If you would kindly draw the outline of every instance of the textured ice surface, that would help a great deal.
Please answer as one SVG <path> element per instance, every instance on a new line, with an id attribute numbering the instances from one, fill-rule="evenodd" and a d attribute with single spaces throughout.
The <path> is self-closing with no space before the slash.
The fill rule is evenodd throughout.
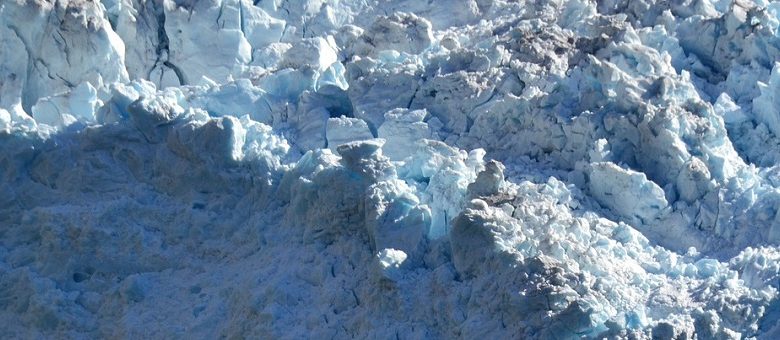
<path id="1" fill-rule="evenodd" d="M 56 0 L 0 0 L 0 258 L 0 338 L 309 338 L 650 338 L 780 338 L 780 63 L 780 5 L 761 0 L 453 1 Z"/>

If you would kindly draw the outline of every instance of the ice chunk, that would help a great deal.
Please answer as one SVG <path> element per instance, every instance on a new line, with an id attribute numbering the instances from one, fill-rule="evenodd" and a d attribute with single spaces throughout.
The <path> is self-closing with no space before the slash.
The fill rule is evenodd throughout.
<path id="1" fill-rule="evenodd" d="M 0 125 L 2 125 L 2 129 L 4 130 L 8 129 L 11 125 L 12 124 L 11 115 L 7 110 L 0 108 Z"/>
<path id="2" fill-rule="evenodd" d="M 364 33 L 363 40 L 364 48 L 378 52 L 389 50 L 418 54 L 430 46 L 433 39 L 431 23 L 427 19 L 419 17 L 413 13 L 397 12 L 388 16 L 379 16 L 369 28 Z M 370 53 L 367 51 L 361 53 Z"/>
<path id="3" fill-rule="evenodd" d="M 127 106 L 127 112 L 130 119 L 139 130 L 147 139 L 150 143 L 157 143 L 163 141 L 166 136 L 169 129 L 174 121 L 184 113 L 184 109 L 178 105 L 177 92 L 168 92 L 166 96 L 140 97 Z"/>
<path id="4" fill-rule="evenodd" d="M 717 99 L 714 105 L 715 113 L 722 117 L 723 117 L 725 123 L 730 124 L 736 124 L 740 123 L 749 119 L 742 110 L 731 98 L 727 93 L 722 93 Z"/>
<path id="5" fill-rule="evenodd" d="M 485 164 L 485 169 L 478 173 L 476 180 L 473 183 L 469 184 L 467 190 L 470 197 L 488 196 L 498 194 L 501 186 L 504 181 L 504 165 L 494 160 L 491 160 Z"/>
<path id="6" fill-rule="evenodd" d="M 337 146 L 348 142 L 371 139 L 374 138 L 366 122 L 360 119 L 342 116 L 337 118 L 329 118 L 327 122 L 326 132 L 328 148 L 335 152 L 337 147 Z"/>
<path id="7" fill-rule="evenodd" d="M 404 252 L 395 249 L 389 248 L 385 248 L 380 251 L 377 255 L 379 259 L 381 265 L 384 269 L 395 268 L 399 268 L 402 263 L 406 260 L 407 256 Z"/>
<path id="8" fill-rule="evenodd" d="M 423 203 L 429 204 L 432 216 L 429 238 L 439 238 L 447 234 L 451 219 L 459 214 L 465 203 L 468 184 L 476 178 L 476 170 L 474 165 L 482 165 L 481 152 L 475 152 L 467 155 L 464 151 L 452 148 L 441 142 L 428 140 L 419 140 L 416 146 L 416 152 L 406 159 L 399 171 L 401 177 L 427 182 Z"/>
<path id="9" fill-rule="evenodd" d="M 394 281 L 401 279 L 402 274 L 401 267 L 407 258 L 407 254 L 402 251 L 390 248 L 385 248 L 378 252 L 376 256 L 379 262 L 381 272 L 385 278 Z"/>
<path id="10" fill-rule="evenodd" d="M 74 90 L 70 92 L 69 105 L 69 111 L 80 120 L 88 122 L 93 122 L 95 119 L 95 113 L 102 104 L 102 103 L 97 97 L 97 91 L 90 83 L 85 82 L 77 86 Z"/>
<path id="11" fill-rule="evenodd" d="M 85 82 L 66 94 L 41 98 L 32 108 L 32 113 L 37 122 L 50 125 L 56 127 L 61 127 L 69 125 L 74 122 L 79 121 L 86 123 L 90 123 L 94 122 L 96 118 L 95 113 L 103 103 L 97 97 L 97 90 L 90 84 Z"/>
<path id="12" fill-rule="evenodd" d="M 286 21 L 275 18 L 271 16 L 261 8 L 252 5 L 247 1 L 242 0 L 240 3 L 242 30 L 248 42 L 254 50 L 281 41 L 286 25 Z"/>
<path id="13" fill-rule="evenodd" d="M 458 272 L 467 277 L 472 277 L 480 274 L 489 258 L 497 254 L 497 249 L 495 245 L 495 234 L 492 229 L 494 225 L 489 222 L 492 217 L 486 202 L 479 199 L 475 199 L 469 202 L 469 207 L 454 220 L 451 237 L 451 241 L 453 253 L 453 262 Z"/>
<path id="14" fill-rule="evenodd" d="M 189 160 L 203 162 L 212 167 L 218 168 L 227 165 L 235 164 L 243 158 L 243 148 L 246 137 L 246 131 L 237 118 L 230 116 L 211 119 L 205 122 L 189 122 L 175 130 L 167 142 L 172 151 Z M 147 122 L 157 123 L 153 127 L 159 127 L 164 124 L 170 124 L 170 121 L 148 120 Z"/>
<path id="15" fill-rule="evenodd" d="M 331 37 L 327 38 L 318 37 L 307 39 L 294 43 L 290 49 L 285 52 L 284 59 L 280 66 L 288 68 L 299 69 L 307 67 L 317 71 L 322 72 L 338 61 L 336 50 L 333 46 L 335 43 Z"/>
<path id="16" fill-rule="evenodd" d="M 696 157 L 692 157 L 681 170 L 676 184 L 679 197 L 684 200 L 689 202 L 693 202 L 712 190 L 715 186 L 715 184 L 711 182 L 711 177 L 706 164 Z"/>
<path id="17" fill-rule="evenodd" d="M 775 63 L 768 82 L 767 83 L 759 82 L 757 85 L 760 91 L 760 95 L 753 100 L 753 105 L 757 121 L 766 124 L 770 131 L 776 136 L 780 136 L 780 111 L 780 96 L 777 94 L 780 93 L 780 63 Z"/>
<path id="18" fill-rule="evenodd" d="M 611 162 L 597 162 L 590 164 L 588 173 L 589 179 L 588 187 L 591 195 L 601 204 L 623 218 L 634 223 L 649 223 L 659 216 L 668 205 L 664 195 L 664 191 L 654 183 L 648 180 L 645 174 L 622 168 Z"/>
<path id="19" fill-rule="evenodd" d="M 366 226 L 376 250 L 390 247 L 401 250 L 414 257 L 420 257 L 424 239 L 428 232 L 431 217 L 430 211 L 426 206 L 422 205 L 415 194 L 415 190 L 401 180 L 390 180 L 377 183 L 368 188 L 365 202 L 367 211 L 366 216 Z"/>
<path id="20" fill-rule="evenodd" d="M 33 117 L 38 124 L 46 124 L 58 128 L 66 126 L 76 122 L 75 117 L 66 112 L 60 111 L 60 107 L 64 105 L 62 98 L 51 98 L 47 97 L 39 100 L 31 109 Z"/>
<path id="21" fill-rule="evenodd" d="M 211 116 L 221 116 L 228 115 L 241 116 L 247 114 L 254 120 L 272 125 L 274 122 L 274 115 L 268 103 L 270 99 L 262 88 L 254 86 L 248 79 L 241 79 L 232 82 L 212 87 L 205 91 L 195 93 L 187 100 L 189 106 L 206 109 Z"/>
<path id="22" fill-rule="evenodd" d="M 373 140 L 351 142 L 339 145 L 337 148 L 338 153 L 342 156 L 342 162 L 346 168 L 360 175 L 369 180 L 374 181 L 392 178 L 395 173 L 395 169 L 390 163 L 388 159 L 382 155 L 381 147 L 386 142 L 382 139 L 371 139 Z"/>
<path id="23" fill-rule="evenodd" d="M 395 109 L 384 114 L 384 122 L 378 129 L 378 137 L 388 140 L 382 151 L 392 160 L 402 160 L 411 155 L 418 140 L 425 139 L 430 139 L 432 135 L 428 125 L 423 120 L 427 115 L 427 110 L 421 110 Z"/>

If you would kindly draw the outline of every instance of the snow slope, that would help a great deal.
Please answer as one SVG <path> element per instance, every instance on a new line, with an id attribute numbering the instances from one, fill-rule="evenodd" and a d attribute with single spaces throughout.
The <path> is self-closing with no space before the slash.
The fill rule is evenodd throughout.
<path id="1" fill-rule="evenodd" d="M 0 337 L 7 338 L 394 338 L 775 338 L 780 336 L 780 113 L 780 5 L 760 0 L 628 1 L 524 1 L 478 0 L 443 2 L 351 0 L 332 1 L 166 0 L 10 0 L 0 2 L 0 255 Z"/>

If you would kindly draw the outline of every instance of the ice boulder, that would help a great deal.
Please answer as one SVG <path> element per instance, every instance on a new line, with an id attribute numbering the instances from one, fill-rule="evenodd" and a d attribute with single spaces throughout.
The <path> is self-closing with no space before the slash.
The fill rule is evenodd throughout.
<path id="1" fill-rule="evenodd" d="M 588 186 L 591 195 L 603 206 L 614 212 L 618 216 L 634 223 L 650 223 L 661 214 L 668 205 L 663 190 L 653 182 L 648 180 L 644 174 L 627 169 L 622 168 L 612 162 L 596 162 L 590 164 L 588 174 L 589 179 Z"/>
<path id="2" fill-rule="evenodd" d="M 498 227 L 490 221 L 493 217 L 485 201 L 475 198 L 464 211 L 454 219 L 451 236 L 451 242 L 453 250 L 453 263 L 460 274 L 466 277 L 473 277 L 479 275 L 482 271 L 486 262 L 499 253 L 495 240 L 498 233 L 493 229 Z"/>
<path id="3" fill-rule="evenodd" d="M 170 91 L 165 95 L 146 97 L 140 97 L 131 103 L 126 107 L 127 112 L 130 119 L 147 140 L 152 143 L 158 143 L 164 140 L 169 130 L 172 126 L 175 120 L 184 114 L 184 110 L 177 102 L 177 95 L 182 95 L 177 91 Z"/>
<path id="4" fill-rule="evenodd" d="M 398 12 L 388 16 L 381 16 L 377 17 L 373 24 L 365 31 L 362 38 L 363 48 L 367 50 L 361 53 L 375 53 L 387 50 L 417 54 L 429 47 L 433 40 L 431 23 L 426 19 L 418 16 L 412 13 Z"/>
<path id="5" fill-rule="evenodd" d="M 248 1 L 241 0 L 240 4 L 242 32 L 253 49 L 259 49 L 268 45 L 281 41 L 286 27 L 286 22 L 270 15 L 260 7 L 254 6 Z"/>
<path id="6" fill-rule="evenodd" d="M 759 82 L 757 86 L 760 91 L 760 95 L 753 100 L 753 105 L 756 116 L 756 120 L 766 125 L 775 136 L 780 136 L 780 111 L 780 96 L 777 94 L 780 93 L 780 63 L 775 63 L 769 79 L 767 83 Z"/>
<path id="7" fill-rule="evenodd" d="M 373 140 L 358 141 L 342 144 L 337 147 L 337 151 L 341 156 L 343 166 L 356 174 L 360 175 L 364 179 L 370 181 L 377 181 L 392 178 L 396 172 L 395 168 L 390 162 L 382 153 L 381 147 L 386 141 L 382 139 L 371 139 Z"/>
<path id="8" fill-rule="evenodd" d="M 96 113 L 103 103 L 102 101 L 97 98 L 97 91 L 90 83 L 84 82 L 65 95 L 49 96 L 39 99 L 37 103 L 32 107 L 32 116 L 37 122 L 57 127 L 61 127 L 66 126 L 73 122 L 78 121 L 89 123 L 94 123 L 96 118 Z"/>
<path id="9" fill-rule="evenodd" d="M 293 44 L 291 48 L 284 53 L 284 60 L 279 67 L 297 69 L 306 68 L 310 68 L 319 72 L 325 71 L 330 66 L 338 61 L 335 43 L 332 37 L 325 38 L 319 37 L 302 40 Z"/>
<path id="10" fill-rule="evenodd" d="M 676 183 L 677 190 L 679 198 L 688 202 L 693 202 L 705 194 L 713 190 L 715 183 L 711 181 L 711 177 L 708 169 L 705 163 L 696 157 L 692 157 L 684 166 L 681 170 Z"/>
<path id="11" fill-rule="evenodd" d="M 733 100 L 727 93 L 722 93 L 717 99 L 713 106 L 715 113 L 722 117 L 725 123 L 730 124 L 736 124 L 740 123 L 749 119 L 742 110 Z"/>
<path id="12" fill-rule="evenodd" d="M 401 280 L 403 274 L 401 268 L 408 256 L 402 251 L 390 248 L 385 248 L 377 253 L 377 259 L 379 263 L 379 268 L 384 278 L 393 281 Z"/>
<path id="13" fill-rule="evenodd" d="M 378 129 L 378 137 L 383 138 L 389 142 L 385 144 L 383 151 L 391 160 L 402 160 L 411 155 L 418 140 L 431 138 L 432 134 L 427 124 L 423 120 L 428 115 L 426 110 L 418 110 L 394 109 L 384 114 L 384 122 Z"/>
<path id="14" fill-rule="evenodd" d="M 475 181 L 467 186 L 467 190 L 470 197 L 477 197 L 495 195 L 499 193 L 501 187 L 504 183 L 504 165 L 494 160 L 491 160 L 485 164 L 485 169 L 479 172 Z"/>
<path id="15" fill-rule="evenodd" d="M 410 261 L 418 261 L 421 256 L 426 235 L 430 226 L 431 216 L 430 209 L 419 201 L 414 189 L 401 180 L 392 179 L 385 181 L 379 182 L 369 187 L 366 193 L 365 203 L 366 207 L 366 226 L 375 249 L 390 248 L 401 250 L 414 259 Z"/>
<path id="16" fill-rule="evenodd" d="M 328 118 L 326 129 L 327 144 L 329 149 L 336 151 L 338 145 L 354 141 L 372 139 L 374 137 L 365 121 L 357 118 L 351 118 L 343 116 L 335 118 Z"/>
<path id="17" fill-rule="evenodd" d="M 467 187 L 476 177 L 476 173 L 482 165 L 484 153 L 474 151 L 470 153 L 450 147 L 441 142 L 429 140 L 419 140 L 415 148 L 415 152 L 398 168 L 399 176 L 426 183 L 423 196 L 423 202 L 429 204 L 431 211 L 431 224 L 428 237 L 434 239 L 439 238 L 447 234 L 453 218 L 458 215 L 466 203 Z"/>

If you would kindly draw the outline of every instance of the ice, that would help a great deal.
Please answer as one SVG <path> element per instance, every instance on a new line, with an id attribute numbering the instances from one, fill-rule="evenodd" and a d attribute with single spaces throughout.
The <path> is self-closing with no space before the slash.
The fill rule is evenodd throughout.
<path id="1" fill-rule="evenodd" d="M 0 109 L 0 122 L 2 122 L 3 128 L 3 130 L 8 130 L 12 122 L 11 114 L 6 110 L 4 109 Z"/>
<path id="2" fill-rule="evenodd" d="M 181 69 L 182 77 L 180 84 L 197 83 L 204 77 L 223 83 L 230 75 L 240 73 L 239 69 L 251 61 L 252 47 L 243 35 L 241 17 L 241 1 L 227 1 L 195 2 L 179 6 L 166 6 L 165 11 L 165 29 L 168 39 L 168 56 L 170 63 Z"/>
<path id="3" fill-rule="evenodd" d="M 52 3 L 33 1 L 29 3 L 12 2 L 4 4 L 2 12 L 3 30 L 2 34 L 4 79 L 11 80 L 8 99 L 3 99 L 3 105 L 13 105 L 16 100 L 28 114 L 39 98 L 67 91 L 84 82 L 89 82 L 99 88 L 111 83 L 126 81 L 128 76 L 124 66 L 125 46 L 104 17 L 101 3 L 92 2 L 83 4 L 67 2 L 58 2 Z"/>
<path id="4" fill-rule="evenodd" d="M 298 43 L 294 43 L 291 49 L 287 50 L 285 54 L 285 59 L 281 67 L 291 68 L 295 69 L 308 68 L 318 71 L 323 71 L 337 61 L 337 56 L 333 44 L 335 44 L 332 38 L 328 39 L 320 37 L 305 39 Z"/>
<path id="5" fill-rule="evenodd" d="M 717 99 L 713 106 L 716 113 L 723 118 L 726 124 L 738 124 L 748 120 L 748 118 L 738 105 L 734 102 L 732 98 L 726 93 L 722 93 Z"/>
<path id="6" fill-rule="evenodd" d="M 249 44 L 256 49 L 281 41 L 283 36 L 286 24 L 285 21 L 271 16 L 261 8 L 255 6 L 251 6 L 248 2 L 240 2 L 241 14 L 241 24 L 242 30 Z"/>
<path id="7" fill-rule="evenodd" d="M 647 223 L 656 218 L 668 204 L 665 198 L 663 189 L 647 179 L 644 174 L 621 168 L 612 163 L 607 162 L 591 163 L 588 174 L 590 179 L 589 184 L 590 194 L 601 204 L 634 223 Z"/>
<path id="8" fill-rule="evenodd" d="M 337 118 L 329 118 L 327 122 L 326 132 L 328 148 L 335 152 L 339 145 L 349 142 L 360 140 L 365 140 L 375 138 L 364 120 L 342 116 Z"/>
<path id="9" fill-rule="evenodd" d="M 430 139 L 432 134 L 427 124 L 423 121 L 427 114 L 426 110 L 420 110 L 412 111 L 401 109 L 395 109 L 384 114 L 384 121 L 378 129 L 378 137 L 388 140 L 382 151 L 392 160 L 403 160 L 412 154 L 416 142 L 423 139 Z"/>
<path id="10" fill-rule="evenodd" d="M 761 1 L 492 1 L 430 2 L 408 1 L 268 1 L 32 0 L 0 2 L 0 261 L 0 328 L 8 338 L 309 338 L 574 338 L 776 338 L 780 332 L 780 166 L 778 4 Z"/>
<path id="11" fill-rule="evenodd" d="M 389 50 L 401 53 L 419 54 L 429 47 L 433 39 L 431 28 L 431 24 L 427 19 L 419 17 L 412 13 L 397 12 L 389 16 L 379 16 L 364 33 L 362 37 L 362 43 L 366 45 L 369 52 L 360 53 L 370 55 L 377 52 Z"/>
<path id="12" fill-rule="evenodd" d="M 398 276 L 399 274 L 399 267 L 403 264 L 407 257 L 407 255 L 402 251 L 390 248 L 386 248 L 381 251 L 377 254 L 380 264 L 382 270 L 385 276 L 389 279 L 394 281 L 400 279 Z"/>
<path id="13" fill-rule="evenodd" d="M 494 195 L 499 193 L 505 179 L 503 171 L 505 167 L 500 163 L 494 160 L 491 160 L 485 164 L 485 169 L 479 172 L 475 181 L 470 184 L 467 189 L 469 195 L 473 197 Z"/>
<path id="14" fill-rule="evenodd" d="M 416 194 L 414 189 L 401 180 L 393 179 L 374 184 L 367 189 L 366 205 L 369 210 L 366 216 L 366 227 L 376 249 L 381 249 L 385 247 L 392 247 L 419 257 L 424 245 L 425 236 L 430 228 L 431 216 L 430 210 L 426 205 L 422 204 Z"/>
<path id="15" fill-rule="evenodd" d="M 780 105 L 780 99 L 774 97 L 778 91 L 778 87 L 780 83 L 780 63 L 775 63 L 768 82 L 767 83 L 759 82 L 757 86 L 761 94 L 752 100 L 757 122 L 765 124 L 774 135 L 780 134 L 780 117 L 777 112 Z"/>

